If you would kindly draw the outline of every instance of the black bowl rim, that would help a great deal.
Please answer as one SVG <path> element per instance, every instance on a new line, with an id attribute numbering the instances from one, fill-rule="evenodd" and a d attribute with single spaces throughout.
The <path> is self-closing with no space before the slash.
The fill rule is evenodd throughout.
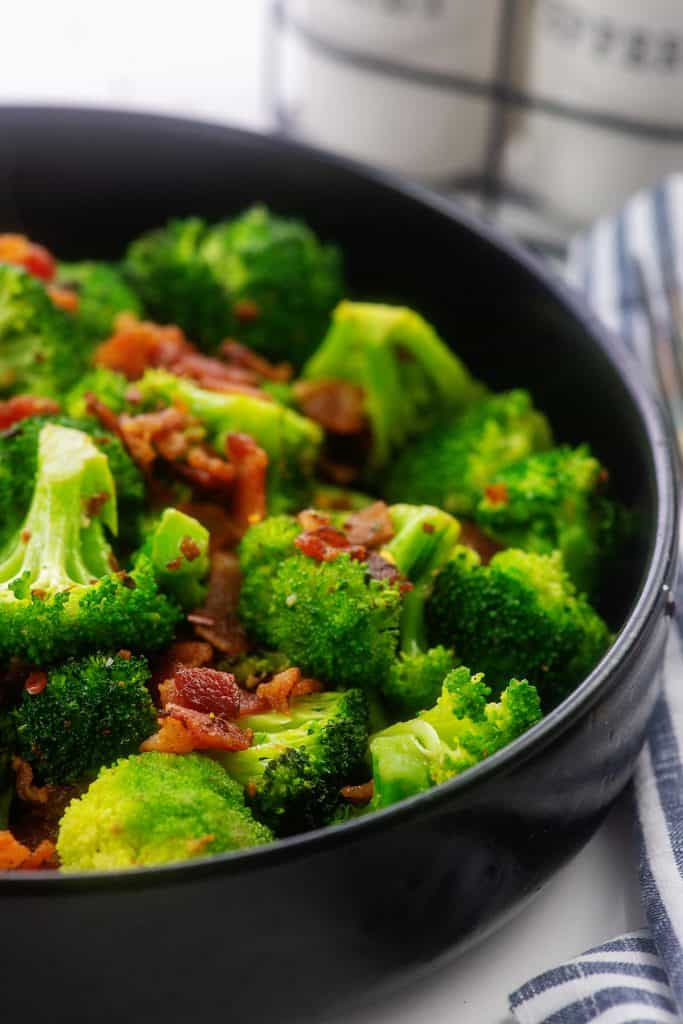
<path id="1" fill-rule="evenodd" d="M 297 141 L 203 120 L 94 106 L 12 105 L 0 105 L 0 117 L 24 119 L 56 117 L 136 121 L 150 128 L 207 133 L 239 139 L 265 151 L 273 146 L 338 168 L 421 205 L 465 229 L 524 268 L 585 329 L 609 360 L 637 410 L 648 441 L 657 497 L 656 534 L 636 601 L 611 648 L 581 684 L 553 711 L 513 743 L 448 782 L 388 808 L 348 822 L 281 839 L 264 846 L 171 864 L 111 871 L 52 873 L 36 871 L 0 873 L 0 890 L 6 897 L 46 891 L 72 892 L 113 887 L 135 887 L 195 880 L 221 872 L 249 871 L 283 863 L 298 856 L 346 844 L 385 827 L 393 827 L 409 817 L 415 820 L 495 774 L 502 773 L 528 758 L 572 725 L 613 684 L 617 667 L 626 660 L 661 608 L 673 588 L 676 571 L 678 531 L 677 467 L 670 425 L 658 402 L 644 385 L 635 359 L 588 309 L 582 298 L 536 258 L 496 228 L 454 203 L 415 183 Z"/>

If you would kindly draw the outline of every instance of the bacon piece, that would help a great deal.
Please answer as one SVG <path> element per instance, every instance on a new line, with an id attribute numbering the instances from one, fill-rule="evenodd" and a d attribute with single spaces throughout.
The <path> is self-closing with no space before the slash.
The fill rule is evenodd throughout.
<path id="1" fill-rule="evenodd" d="M 490 504 L 495 506 L 507 504 L 509 497 L 508 489 L 505 483 L 496 483 L 485 486 L 484 493 Z"/>
<path id="2" fill-rule="evenodd" d="M 44 839 L 33 852 L 28 846 L 21 843 L 7 830 L 2 830 L 0 834 L 0 870 L 32 870 L 57 867 L 56 850 L 53 842 Z"/>
<path id="3" fill-rule="evenodd" d="M 270 710 L 283 714 L 290 714 L 290 701 L 295 698 L 322 691 L 323 687 L 319 681 L 311 678 L 302 678 L 300 669 L 296 667 L 291 667 L 274 675 L 271 681 L 260 684 L 257 688 L 252 708 L 248 712 L 242 709 L 250 703 L 246 701 L 240 705 L 240 714 L 255 714 Z"/>
<path id="4" fill-rule="evenodd" d="M 46 786 L 39 787 L 33 784 L 33 769 L 28 762 L 15 755 L 12 759 L 12 767 L 15 773 L 15 788 L 18 798 L 25 802 L 33 804 L 47 804 L 50 794 L 50 787 Z"/>
<path id="5" fill-rule="evenodd" d="M 0 262 L 22 266 L 27 272 L 44 281 L 49 281 L 54 278 L 56 271 L 55 257 L 43 246 L 32 242 L 24 235 L 7 233 L 0 235 Z"/>
<path id="6" fill-rule="evenodd" d="M 251 436 L 241 433 L 231 433 L 227 439 L 227 452 L 235 469 L 235 484 L 233 494 L 233 517 L 238 529 L 245 531 L 249 526 L 261 521 L 266 516 L 266 482 L 268 463 L 268 457 L 265 451 L 257 445 Z"/>
<path id="7" fill-rule="evenodd" d="M 382 501 L 377 501 L 354 513 L 345 521 L 343 529 L 351 545 L 362 545 L 368 548 L 378 548 L 390 541 L 394 534 L 393 527 L 388 505 Z"/>
<path id="8" fill-rule="evenodd" d="M 14 808 L 12 831 L 16 838 L 31 849 L 37 848 L 44 840 L 56 841 L 61 819 L 68 804 L 73 800 L 81 796 L 89 783 L 85 782 L 69 785 L 47 786 L 47 801 L 43 803 L 17 803 Z"/>
<path id="9" fill-rule="evenodd" d="M 362 806 L 366 804 L 371 800 L 374 793 L 374 779 L 359 785 L 348 785 L 343 787 L 340 791 L 341 795 L 355 806 Z"/>
<path id="10" fill-rule="evenodd" d="M 79 306 L 79 296 L 73 291 L 67 288 L 55 286 L 48 286 L 47 293 L 52 302 L 57 308 L 69 313 L 77 313 Z"/>
<path id="11" fill-rule="evenodd" d="M 25 419 L 36 416 L 57 414 L 60 410 L 59 404 L 48 398 L 30 395 L 18 395 L 0 403 L 0 430 L 4 430 Z"/>
<path id="12" fill-rule="evenodd" d="M 148 472 L 158 456 L 158 445 L 171 435 L 182 434 L 188 424 L 187 416 L 177 407 L 169 407 L 158 411 L 132 416 L 124 414 L 117 418 L 118 430 L 132 458 L 144 472 Z M 175 457 L 185 453 L 187 446 L 184 442 L 181 447 L 175 446 L 173 452 Z"/>
<path id="13" fill-rule="evenodd" d="M 371 552 L 368 557 L 366 573 L 368 578 L 383 581 L 389 584 L 399 584 L 400 593 L 406 593 L 412 589 L 412 583 L 405 578 L 394 564 L 375 552 Z"/>
<path id="14" fill-rule="evenodd" d="M 187 450 L 186 462 L 174 461 L 173 466 L 174 471 L 193 485 L 203 490 L 219 493 L 232 490 L 233 483 L 236 471 L 234 466 L 217 455 L 203 445 L 194 445 Z"/>
<path id="15" fill-rule="evenodd" d="M 243 717 L 266 712 L 271 711 L 271 706 L 264 696 L 260 696 L 256 693 L 240 688 L 240 717 Z"/>
<path id="16" fill-rule="evenodd" d="M 113 335 L 97 348 L 94 355 L 95 364 L 122 373 L 130 380 L 138 380 L 149 367 L 170 367 L 186 353 L 195 351 L 193 347 L 179 327 L 172 325 L 163 326 L 152 322 L 139 320 L 132 314 L 122 313 L 115 320 Z"/>
<path id="17" fill-rule="evenodd" d="M 179 546 L 181 553 L 185 559 L 189 562 L 196 560 L 201 554 L 201 550 L 198 544 L 190 536 L 184 536 Z"/>
<path id="18" fill-rule="evenodd" d="M 181 722 L 191 735 L 194 750 L 215 750 L 236 751 L 248 749 L 251 744 L 252 734 L 248 731 L 244 731 L 232 722 L 228 721 L 222 717 L 172 703 L 167 705 L 165 712 L 168 716 Z"/>
<path id="19" fill-rule="evenodd" d="M 240 706 L 240 689 L 232 674 L 204 667 L 193 668 L 183 665 L 177 665 L 173 677 L 175 691 L 173 703 L 205 713 L 210 713 L 228 719 L 234 719 L 239 716 Z"/>
<path id="20" fill-rule="evenodd" d="M 352 435 L 360 433 L 368 426 L 364 408 L 365 398 L 363 389 L 347 381 L 322 379 L 312 381 L 304 380 L 298 381 L 294 387 L 294 394 L 300 409 L 308 417 L 318 423 L 328 432 L 339 435 Z"/>
<path id="21" fill-rule="evenodd" d="M 330 517 L 314 508 L 306 508 L 297 514 L 297 520 L 305 532 L 311 532 L 323 527 L 331 526 Z"/>
<path id="22" fill-rule="evenodd" d="M 226 339 L 219 348 L 219 354 L 223 360 L 232 367 L 239 367 L 251 372 L 254 377 L 279 382 L 286 382 L 291 379 L 293 372 L 292 366 L 288 363 L 273 364 L 246 346 L 233 339 Z"/>
<path id="23" fill-rule="evenodd" d="M 464 519 L 460 521 L 461 529 L 458 542 L 463 545 L 471 548 L 477 552 L 481 558 L 482 564 L 487 565 L 496 553 L 503 550 L 503 546 L 485 534 L 477 524 L 470 520 Z"/>
<path id="24" fill-rule="evenodd" d="M 215 551 L 211 558 L 211 569 L 206 600 L 202 608 L 188 615 L 188 621 L 193 623 L 195 632 L 223 653 L 236 657 L 246 652 L 247 647 L 245 633 L 237 617 L 237 608 L 241 583 L 241 572 L 237 556 L 231 552 Z"/>
<path id="25" fill-rule="evenodd" d="M 19 870 L 33 870 L 53 868 L 57 868 L 58 864 L 57 857 L 57 851 L 54 842 L 48 839 L 43 839 L 33 851 L 29 851 L 28 855 L 25 859 L 19 866 Z"/>
<path id="26" fill-rule="evenodd" d="M 324 526 L 317 529 L 300 534 L 294 541 L 295 546 L 304 554 L 320 562 L 327 562 L 334 561 L 342 552 L 348 554 L 353 560 L 364 561 L 367 557 L 367 552 L 364 546 L 358 545 L 351 545 L 346 535 L 341 531 L 331 526 Z"/>
<path id="27" fill-rule="evenodd" d="M 173 676 L 177 666 L 182 665 L 189 668 L 200 668 L 209 664 L 213 658 L 213 649 L 209 643 L 202 641 L 176 641 L 170 645 L 160 658 L 153 671 L 153 682 L 158 685 Z"/>
<path id="28" fill-rule="evenodd" d="M 140 746 L 140 752 L 157 752 L 179 754 L 186 754 L 192 752 L 195 748 L 192 734 L 182 721 L 171 717 L 166 717 L 160 720 L 158 732 L 144 740 Z"/>
<path id="29" fill-rule="evenodd" d="M 92 392 L 86 392 L 84 398 L 87 412 L 97 418 L 105 429 L 114 434 L 125 444 L 125 439 L 118 416 Z"/>
<path id="30" fill-rule="evenodd" d="M 267 402 L 272 402 L 272 397 L 258 387 L 258 378 L 253 374 L 239 367 L 232 367 L 215 358 L 206 356 L 196 351 L 191 351 L 184 354 L 169 366 L 169 371 L 178 376 L 193 379 L 204 389 L 229 393 L 247 394 Z"/>

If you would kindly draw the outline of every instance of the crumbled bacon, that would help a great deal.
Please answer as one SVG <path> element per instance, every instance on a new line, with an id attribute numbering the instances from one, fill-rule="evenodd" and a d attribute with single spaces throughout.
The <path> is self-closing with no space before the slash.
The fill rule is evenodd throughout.
<path id="1" fill-rule="evenodd" d="M 509 497 L 508 489 L 505 483 L 496 483 L 485 486 L 484 493 L 490 504 L 495 506 L 500 505 L 507 504 Z"/>
<path id="2" fill-rule="evenodd" d="M 106 490 L 93 495 L 87 500 L 86 507 L 86 513 L 89 518 L 94 518 L 98 516 L 104 506 L 110 499 L 111 495 Z"/>
<path id="3" fill-rule="evenodd" d="M 235 680 L 234 676 L 229 673 L 203 667 L 191 667 L 183 665 L 177 665 L 174 671 L 170 686 L 163 684 L 162 702 L 163 706 L 173 703 L 181 706 L 228 719 L 236 719 L 240 714 L 240 689 Z"/>
<path id="4" fill-rule="evenodd" d="M 262 520 L 266 514 L 266 482 L 268 463 L 268 457 L 265 451 L 257 445 L 251 436 L 241 433 L 231 433 L 227 439 L 227 452 L 235 469 L 235 483 L 233 493 L 233 518 L 238 529 L 246 530 L 249 526 Z"/>
<path id="5" fill-rule="evenodd" d="M 237 617 L 237 608 L 241 583 L 241 574 L 238 557 L 230 552 L 217 551 L 212 554 L 210 575 L 206 600 L 203 606 L 194 613 L 188 614 L 188 619 L 194 626 L 195 632 L 223 653 L 235 656 L 245 653 L 247 647 L 245 633 Z"/>
<path id="6" fill-rule="evenodd" d="M 0 430 L 6 429 L 18 422 L 30 417 L 55 414 L 59 412 L 59 405 L 51 399 L 30 395 L 18 395 L 0 403 Z"/>
<path id="7" fill-rule="evenodd" d="M 297 520 L 304 532 L 311 532 L 323 527 L 331 526 L 331 521 L 330 517 L 314 508 L 306 508 L 297 514 Z"/>
<path id="8" fill-rule="evenodd" d="M 204 491 L 219 493 L 231 490 L 235 477 L 235 466 L 218 456 L 207 447 L 202 445 L 193 445 L 187 452 L 186 462 L 173 461 L 172 465 L 175 472 L 194 486 Z"/>
<path id="9" fill-rule="evenodd" d="M 168 407 L 161 410 L 133 416 L 124 414 L 117 418 L 119 431 L 132 458 L 144 472 L 149 472 L 159 453 L 159 449 L 169 438 L 173 438 L 173 449 L 165 449 L 176 458 L 186 453 L 187 445 L 183 433 L 188 424 L 187 416 L 177 407 Z"/>
<path id="10" fill-rule="evenodd" d="M 389 542 L 394 534 L 391 517 L 388 506 L 384 501 L 378 501 L 350 515 L 344 524 L 344 531 L 350 543 L 364 546 L 368 548 L 378 548 Z"/>
<path id="11" fill-rule="evenodd" d="M 32 671 L 27 678 L 24 685 L 24 689 L 32 696 L 42 693 L 47 685 L 48 679 L 47 674 L 43 671 Z"/>
<path id="12" fill-rule="evenodd" d="M 46 248 L 36 243 L 31 242 L 25 235 L 6 233 L 0 235 L 0 262 L 22 266 L 27 272 L 44 281 L 50 281 L 55 277 L 56 267 L 54 258 Z"/>
<path id="13" fill-rule="evenodd" d="M 374 779 L 365 783 L 357 785 L 348 785 L 343 787 L 340 791 L 342 796 L 355 806 L 362 806 L 368 803 L 372 799 L 374 792 Z"/>
<path id="14" fill-rule="evenodd" d="M 258 387 L 258 377 L 240 367 L 227 365 L 220 360 L 192 350 L 184 354 L 168 367 L 174 375 L 194 379 L 203 389 L 228 393 L 246 394 L 267 402 L 272 402 L 272 397 Z"/>
<path id="15" fill-rule="evenodd" d="M 15 790 L 19 799 L 27 803 L 36 804 L 46 804 L 49 799 L 51 789 L 47 786 L 38 787 L 33 782 L 33 769 L 28 762 L 15 755 L 12 759 L 12 767 L 15 773 Z"/>
<path id="16" fill-rule="evenodd" d="M 169 368 L 184 354 L 195 350 L 179 327 L 171 325 L 163 326 L 152 322 L 138 320 L 133 314 L 123 313 L 116 317 L 113 336 L 101 344 L 97 349 L 94 356 L 94 364 L 122 373 L 130 380 L 138 380 L 148 367 L 164 367 Z"/>
<path id="17" fill-rule="evenodd" d="M 461 529 L 460 534 L 458 539 L 460 544 L 471 548 L 477 552 L 481 558 L 482 564 L 487 565 L 496 553 L 502 550 L 502 546 L 483 532 L 477 524 L 470 520 L 464 519 L 460 521 Z"/>
<path id="18" fill-rule="evenodd" d="M 412 589 L 412 584 L 406 580 L 398 569 L 394 564 L 375 552 L 371 552 L 368 557 L 366 573 L 368 578 L 383 581 L 389 584 L 399 584 L 400 593 L 405 593 Z"/>
<path id="19" fill-rule="evenodd" d="M 106 430 L 116 435 L 125 445 L 125 440 L 118 416 L 97 396 L 92 392 L 86 392 L 84 397 L 86 408 L 89 414 L 95 416 Z"/>
<path id="20" fill-rule="evenodd" d="M 247 750 L 251 743 L 251 735 L 248 731 L 244 731 L 232 722 L 214 714 L 203 712 L 177 704 L 171 703 L 166 706 L 165 712 L 168 716 L 181 722 L 191 735 L 193 743 L 193 749 L 197 750 L 210 749 L 231 751 Z"/>
<path id="21" fill-rule="evenodd" d="M 71 801 L 81 796 L 89 783 L 85 781 L 77 784 L 47 786 L 47 800 L 43 803 L 35 803 L 17 802 L 14 808 L 12 830 L 16 838 L 22 843 L 32 849 L 38 846 L 45 840 L 56 841 L 59 829 L 59 824 L 66 808 Z"/>
<path id="22" fill-rule="evenodd" d="M 201 641 L 175 641 L 163 654 L 153 672 L 153 680 L 158 683 L 173 676 L 177 666 L 182 665 L 189 668 L 199 668 L 208 665 L 213 657 L 213 649 L 209 643 Z"/>
<path id="23" fill-rule="evenodd" d="M 289 701 L 295 697 L 302 696 L 322 690 L 322 684 L 314 679 L 301 677 L 300 668 L 292 667 L 274 675 L 271 681 L 259 684 L 256 691 L 256 698 L 267 706 L 262 710 L 272 710 L 284 714 L 289 714 L 290 710 Z M 249 713 L 259 713 L 253 711 Z"/>
<path id="24" fill-rule="evenodd" d="M 182 539 L 179 547 L 182 555 L 189 563 L 195 560 L 201 555 L 201 550 L 198 544 L 189 535 L 182 538 Z"/>
<path id="25" fill-rule="evenodd" d="M 179 754 L 186 754 L 192 752 L 195 748 L 192 734 L 182 721 L 171 717 L 166 717 L 160 720 L 158 732 L 143 741 L 139 748 L 141 752 L 157 752 Z"/>
<path id="26" fill-rule="evenodd" d="M 236 301 L 233 305 L 233 312 L 239 323 L 246 325 L 253 323 L 261 317 L 261 309 L 257 302 L 248 298 Z"/>
<path id="27" fill-rule="evenodd" d="M 67 288 L 56 286 L 48 286 L 47 293 L 52 302 L 57 308 L 69 313 L 77 313 L 79 306 L 79 296 L 73 291 Z"/>
<path id="28" fill-rule="evenodd" d="M 278 382 L 286 382 L 290 380 L 293 372 L 292 367 L 289 363 L 273 364 L 246 346 L 232 339 L 226 339 L 219 348 L 219 354 L 224 361 L 232 367 L 239 367 L 249 372 L 257 379 L 266 379 Z"/>
<path id="29" fill-rule="evenodd" d="M 8 830 L 0 831 L 0 870 L 4 871 L 13 870 L 34 870 L 42 868 L 53 868 L 57 866 L 56 851 L 55 844 L 48 840 L 44 840 L 33 850 L 18 841 Z"/>
<path id="30" fill-rule="evenodd" d="M 365 398 L 363 389 L 346 381 L 338 380 L 297 381 L 294 387 L 294 393 L 300 409 L 306 416 L 320 424 L 327 432 L 345 436 L 359 434 L 366 429 Z"/>
<path id="31" fill-rule="evenodd" d="M 361 545 L 351 545 L 346 535 L 341 531 L 331 526 L 323 526 L 311 531 L 304 532 L 295 538 L 294 544 L 304 554 L 320 562 L 327 562 L 334 561 L 342 552 L 348 554 L 353 560 L 364 561 L 367 556 L 367 550 Z"/>

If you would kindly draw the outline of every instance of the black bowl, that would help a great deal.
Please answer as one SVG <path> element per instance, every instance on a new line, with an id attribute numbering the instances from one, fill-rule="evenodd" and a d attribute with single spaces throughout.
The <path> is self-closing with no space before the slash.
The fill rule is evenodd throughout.
<path id="1" fill-rule="evenodd" d="M 117 257 L 130 237 L 172 215 L 228 216 L 256 199 L 303 218 L 346 250 L 351 286 L 358 295 L 412 304 L 434 322 L 478 374 L 495 386 L 528 386 L 564 441 L 588 440 L 612 471 L 616 493 L 638 511 L 640 534 L 605 595 L 604 610 L 619 635 L 603 661 L 562 705 L 513 745 L 446 785 L 364 820 L 278 842 L 267 848 L 159 869 L 66 877 L 19 873 L 1 878 L 3 1014 L 7 1019 L 50 1018 L 75 1022 L 159 1019 L 182 1022 L 223 1012 L 255 1021 L 317 1019 L 472 942 L 529 899 L 589 838 L 629 779 L 657 692 L 677 555 L 676 494 L 672 451 L 660 413 L 622 349 L 545 268 L 490 228 L 421 191 L 291 143 L 183 120 L 90 110 L 0 109 L 0 230 L 22 230 L 68 257 Z"/>

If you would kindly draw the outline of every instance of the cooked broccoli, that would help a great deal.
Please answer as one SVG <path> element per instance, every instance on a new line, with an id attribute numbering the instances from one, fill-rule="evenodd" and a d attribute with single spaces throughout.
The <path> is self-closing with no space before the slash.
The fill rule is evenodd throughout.
<path id="1" fill-rule="evenodd" d="M 370 745 L 374 782 L 373 809 L 385 807 L 446 781 L 499 750 L 536 723 L 541 716 L 538 692 L 525 680 L 512 679 L 502 692 L 498 703 L 487 702 L 491 691 L 484 683 L 482 673 L 472 675 L 469 669 L 463 666 L 451 672 L 444 680 L 441 695 L 433 707 L 409 721 L 396 724 L 371 737 Z"/>
<path id="2" fill-rule="evenodd" d="M 69 391 L 64 399 L 64 407 L 68 415 L 78 418 L 86 417 L 88 413 L 86 394 L 91 393 L 97 397 L 111 410 L 117 414 L 128 411 L 129 405 L 126 395 L 131 384 L 124 375 L 104 367 L 97 367 L 84 374 Z"/>
<path id="3" fill-rule="evenodd" d="M 322 245 L 308 227 L 298 221 L 278 217 L 259 205 L 230 220 L 211 226 L 196 218 L 170 222 L 166 227 L 143 235 L 129 247 L 124 266 L 129 280 L 141 296 L 148 314 L 159 321 L 177 323 L 206 350 L 212 350 L 226 336 L 237 338 L 273 360 L 285 359 L 300 366 L 323 337 L 330 312 L 343 293 L 340 252 L 333 246 Z"/>
<path id="4" fill-rule="evenodd" d="M 70 314 L 57 308 L 48 296 L 44 284 L 21 268 L 0 263 L 0 395 L 24 393 L 60 398 L 85 370 L 88 356 L 88 348 L 83 339 L 80 326 Z"/>
<path id="5" fill-rule="evenodd" d="M 229 774 L 245 788 L 248 803 L 256 817 L 267 825 L 278 835 L 286 835 L 320 826 L 328 822 L 341 803 L 340 789 L 345 782 L 353 781 L 366 756 L 368 736 L 368 711 L 365 696 L 358 689 L 342 692 L 328 691 L 293 699 L 289 715 L 275 712 L 258 714 L 241 719 L 240 725 L 254 730 L 253 744 L 247 750 L 217 755 Z"/>
<path id="6" fill-rule="evenodd" d="M 400 652 L 382 686 L 382 691 L 392 710 L 400 716 L 413 715 L 431 706 L 437 698 L 445 678 L 457 665 L 457 660 L 453 651 L 439 645 L 422 652 L 408 653 Z"/>
<path id="7" fill-rule="evenodd" d="M 157 718 L 147 685 L 151 674 L 145 658 L 99 653 L 67 662 L 49 672 L 47 685 L 40 693 L 32 694 L 24 690 L 19 705 L 12 713 L 16 729 L 16 752 L 31 765 L 37 783 L 66 784 L 85 778 L 94 778 L 100 768 L 111 764 L 120 757 L 135 752 L 142 741 L 156 730 Z"/>
<path id="8" fill-rule="evenodd" d="M 530 395 L 521 389 L 495 395 L 478 402 L 452 424 L 438 425 L 400 453 L 387 474 L 385 493 L 390 501 L 428 502 L 457 515 L 471 516 L 486 486 L 496 472 L 533 452 L 548 448 L 551 443 L 551 433 L 546 418 L 534 409 Z"/>
<path id="9" fill-rule="evenodd" d="M 108 870 L 169 863 L 241 849 L 270 842 L 273 837 L 266 827 L 255 821 L 245 805 L 241 787 L 233 781 L 220 765 L 200 754 L 179 755 L 151 752 L 129 757 L 102 771 L 83 796 L 69 804 L 60 824 L 57 846 L 62 870 Z"/>
<path id="10" fill-rule="evenodd" d="M 224 453 L 228 434 L 238 432 L 249 434 L 268 455 L 268 506 L 271 514 L 304 507 L 310 492 L 313 473 L 322 440 L 322 433 L 318 425 L 284 406 L 246 394 L 235 394 L 205 390 L 192 381 L 177 377 L 162 370 L 148 370 L 135 386 L 145 402 L 180 402 L 194 416 L 201 421 L 208 433 L 208 439 L 220 453 Z"/>
<path id="11" fill-rule="evenodd" d="M 430 325 L 409 308 L 343 301 L 335 310 L 331 327 L 323 342 L 303 368 L 302 378 L 316 380 L 340 379 L 360 387 L 364 394 L 364 405 L 372 436 L 370 467 L 373 471 L 387 465 L 393 453 L 402 447 L 409 438 L 421 433 L 443 415 L 454 416 L 484 394 L 484 388 L 473 380 L 457 356 L 444 344 Z"/>
<path id="12" fill-rule="evenodd" d="M 591 670 L 607 648 L 611 638 L 607 626 L 583 595 L 577 593 L 563 566 L 561 554 L 542 555 L 509 549 L 494 556 L 489 565 L 483 567 L 477 554 L 469 548 L 461 548 L 436 578 L 432 596 L 428 599 L 426 611 L 431 642 L 452 645 L 464 663 L 476 666 L 493 680 L 506 679 L 514 675 L 529 678 L 537 687 L 546 709 L 555 705 Z"/>
<path id="13" fill-rule="evenodd" d="M 210 568 L 208 552 L 209 544 L 209 531 L 194 518 L 174 508 L 166 508 L 149 531 L 141 550 L 148 558 L 160 590 L 168 595 L 185 610 L 192 610 L 201 604 L 206 594 L 206 582 Z"/>
<path id="14" fill-rule="evenodd" d="M 32 417 L 21 421 L 0 434 L 0 546 L 12 536 L 27 512 L 32 498 L 38 462 L 39 439 L 44 425 L 50 423 L 87 433 L 97 447 L 106 455 L 115 485 L 120 524 L 118 539 L 121 548 L 127 552 L 139 543 L 138 522 L 145 501 L 145 485 L 142 476 L 118 437 L 107 431 L 94 419 L 79 419 L 56 415 Z"/>
<path id="15" fill-rule="evenodd" d="M 575 448 L 564 446 L 534 454 L 501 470 L 491 478 L 475 510 L 475 518 L 484 530 L 503 545 L 546 554 L 558 549 L 562 554 L 565 567 L 577 588 L 590 593 L 594 588 L 600 564 L 614 549 L 613 537 L 617 528 L 617 517 L 615 505 L 604 496 L 605 471 L 586 445 Z"/>
<path id="16" fill-rule="evenodd" d="M 111 334 L 115 317 L 124 311 L 139 315 L 142 311 L 140 300 L 124 279 L 121 272 L 114 265 L 99 261 L 87 261 L 76 263 L 59 263 L 57 273 L 57 284 L 78 294 L 78 308 L 76 318 L 82 326 L 85 336 L 92 342 L 104 340 Z"/>
<path id="17" fill-rule="evenodd" d="M 160 648 L 170 640 L 180 615 L 179 609 L 159 593 L 148 558 L 141 556 L 131 574 L 112 571 L 112 551 L 105 535 L 105 527 L 115 534 L 117 527 L 115 486 L 107 458 L 84 432 L 49 423 L 40 432 L 35 486 L 29 510 L 0 561 L 0 658 L 15 656 L 43 665 L 95 648 L 129 648 L 144 651 Z"/>

